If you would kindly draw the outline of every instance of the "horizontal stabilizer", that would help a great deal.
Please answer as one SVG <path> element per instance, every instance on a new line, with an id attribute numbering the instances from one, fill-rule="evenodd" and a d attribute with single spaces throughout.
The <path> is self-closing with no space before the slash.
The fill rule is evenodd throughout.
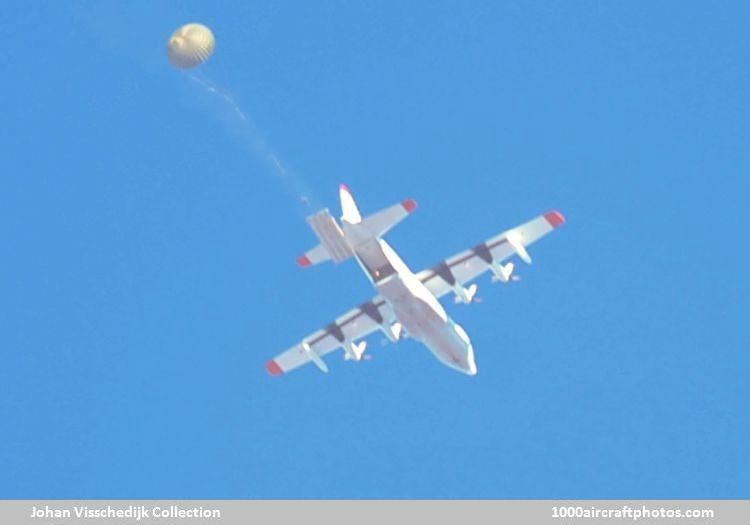
<path id="1" fill-rule="evenodd" d="M 298 263 L 302 266 L 311 266 L 331 259 L 337 263 L 341 262 L 353 256 L 353 252 L 346 240 L 342 230 L 330 213 L 329 209 L 324 209 L 308 217 L 307 220 L 313 230 L 321 243 L 298 259 Z"/>
<path id="2" fill-rule="evenodd" d="M 380 237 L 384 235 L 417 208 L 417 204 L 415 200 L 411 199 L 407 199 L 400 203 L 389 207 L 366 217 L 362 222 L 365 227 L 376 237 Z"/>
<path id="3" fill-rule="evenodd" d="M 316 265 L 331 259 L 330 255 L 326 249 L 322 244 L 318 244 L 312 249 L 308 251 L 302 256 L 297 259 L 298 266 L 306 267 Z"/>

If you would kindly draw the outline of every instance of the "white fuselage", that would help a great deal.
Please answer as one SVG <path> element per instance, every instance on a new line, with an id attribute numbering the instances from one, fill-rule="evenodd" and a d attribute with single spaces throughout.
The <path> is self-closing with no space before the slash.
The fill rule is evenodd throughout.
<path id="1" fill-rule="evenodd" d="M 350 224 L 344 221 L 343 228 L 347 241 L 353 250 L 358 262 L 392 310 L 393 317 L 389 322 L 400 322 L 410 336 L 424 343 L 441 362 L 454 369 L 470 375 L 477 373 L 471 341 L 462 327 L 449 318 L 444 308 L 437 299 L 413 273 L 391 247 L 382 239 L 377 237 L 360 224 Z"/>

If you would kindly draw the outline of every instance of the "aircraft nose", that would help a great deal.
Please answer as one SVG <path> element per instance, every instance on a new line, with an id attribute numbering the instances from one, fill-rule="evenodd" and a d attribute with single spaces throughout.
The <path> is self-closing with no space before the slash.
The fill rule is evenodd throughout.
<path id="1" fill-rule="evenodd" d="M 467 355 L 466 366 L 465 371 L 468 375 L 473 376 L 477 374 L 477 369 L 474 357 L 473 348 L 470 347 Z"/>

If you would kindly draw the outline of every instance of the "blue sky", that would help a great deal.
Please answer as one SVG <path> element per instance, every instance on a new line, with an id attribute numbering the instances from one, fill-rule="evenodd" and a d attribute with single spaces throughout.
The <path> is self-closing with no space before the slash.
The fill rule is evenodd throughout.
<path id="1" fill-rule="evenodd" d="M 748 386 L 750 286 L 746 227 L 750 149 L 748 5 L 740 2 L 328 2 L 72 2 L 5 5 L 2 100 L 0 330 L 0 496 L 14 498 L 736 498 L 750 495 Z M 372 337 L 373 360 L 356 365 L 331 355 L 328 376 L 310 367 L 277 379 L 266 374 L 265 361 L 374 293 L 355 263 L 299 270 L 294 259 L 314 243 L 301 203 L 263 157 L 272 150 L 308 189 L 310 200 L 337 210 L 337 184 L 348 182 L 366 213 L 412 196 L 421 208 L 387 237 L 415 271 L 544 211 L 558 207 L 569 219 L 565 227 L 533 247 L 534 265 L 518 269 L 525 279 L 511 286 L 491 286 L 487 277 L 479 281 L 483 304 L 445 306 L 473 339 L 479 373 L 474 379 L 451 371 L 413 340 L 389 347 Z M 216 32 L 217 50 L 200 74 L 231 95 L 256 126 L 253 133 L 236 119 L 227 103 L 168 65 L 164 46 L 172 30 L 191 20 L 206 23 Z"/>

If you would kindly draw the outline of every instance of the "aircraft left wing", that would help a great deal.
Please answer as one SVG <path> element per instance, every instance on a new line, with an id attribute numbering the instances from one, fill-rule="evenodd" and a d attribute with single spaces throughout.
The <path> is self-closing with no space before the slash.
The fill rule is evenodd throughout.
<path id="1" fill-rule="evenodd" d="M 441 297 L 451 292 L 463 293 L 463 285 L 489 270 L 493 272 L 495 280 L 508 281 L 514 268 L 512 264 L 502 265 L 501 263 L 515 254 L 527 263 L 531 263 L 531 259 L 525 248 L 565 223 L 565 218 L 560 212 L 553 210 L 514 228 L 497 235 L 434 266 L 417 274 L 417 276 L 436 297 Z M 469 299 L 477 289 L 473 285 Z"/>
<path id="2" fill-rule="evenodd" d="M 353 343 L 358 339 L 362 338 L 379 329 L 384 330 L 389 336 L 390 322 L 389 308 L 384 300 L 379 295 L 375 298 L 360 305 L 341 316 L 325 327 L 305 337 L 301 342 L 267 362 L 266 367 L 271 375 L 278 375 L 288 372 L 305 364 L 313 362 L 322 372 L 327 372 L 328 368 L 322 358 L 335 350 L 340 348 L 344 350 L 344 355 L 357 359 L 361 359 L 365 346 L 365 342 Z"/>

